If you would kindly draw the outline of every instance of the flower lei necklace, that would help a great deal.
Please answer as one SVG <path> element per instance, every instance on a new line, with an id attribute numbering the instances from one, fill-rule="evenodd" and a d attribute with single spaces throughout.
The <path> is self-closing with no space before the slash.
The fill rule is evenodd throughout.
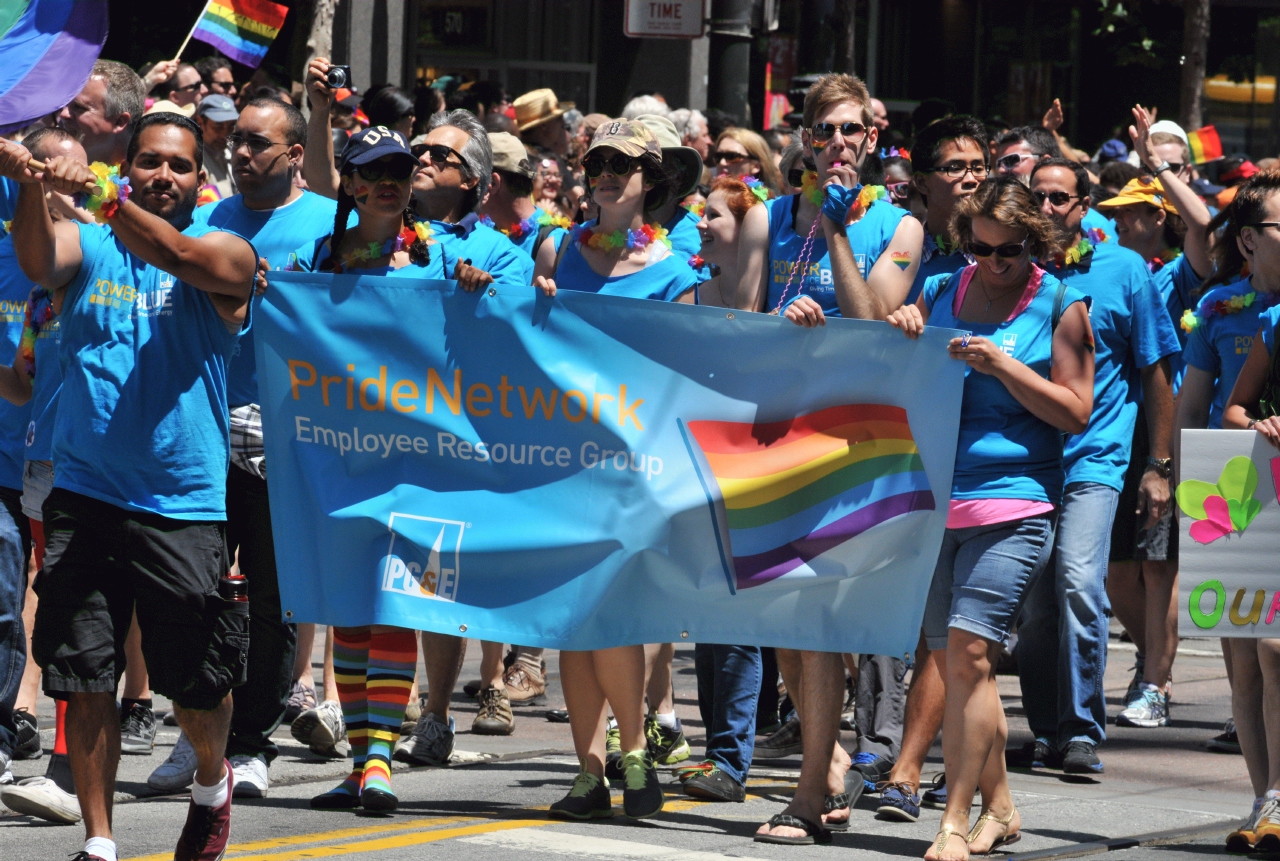
<path id="1" fill-rule="evenodd" d="M 772 197 L 772 193 L 758 178 L 751 176 L 743 176 L 742 180 L 752 193 L 760 202 L 764 202 L 768 200 Z"/>
<path id="2" fill-rule="evenodd" d="M 689 212 L 700 217 L 705 213 L 705 201 L 692 201 L 687 203 L 681 203 L 681 206 Z"/>
<path id="3" fill-rule="evenodd" d="M 637 230 L 616 230 L 608 234 L 602 233 L 584 225 L 573 226 L 573 238 L 575 242 L 606 252 L 619 248 L 634 249 L 643 249 L 656 242 L 661 242 L 669 249 L 671 245 L 666 228 L 656 224 L 646 224 Z"/>
<path id="4" fill-rule="evenodd" d="M 417 240 L 429 241 L 433 234 L 429 225 L 422 221 L 416 221 L 413 227 L 406 226 L 395 236 L 383 243 L 371 242 L 346 254 L 342 255 L 340 263 L 333 268 L 336 275 L 358 263 L 375 260 L 392 255 L 409 247 Z"/>
<path id="5" fill-rule="evenodd" d="M 19 352 L 25 365 L 28 376 L 34 380 L 36 372 L 35 346 L 37 339 L 41 332 L 56 316 L 51 303 L 51 294 L 47 289 L 37 286 L 32 291 L 28 300 L 23 329 L 20 338 Z"/>
<path id="6" fill-rule="evenodd" d="M 74 197 L 75 206 L 84 209 L 93 215 L 97 223 L 104 224 L 118 213 L 120 207 L 127 201 L 131 191 L 129 178 L 120 176 L 118 166 L 109 166 L 100 162 L 95 162 L 89 167 L 95 176 L 97 189 L 95 193 L 78 192 Z"/>
<path id="7" fill-rule="evenodd" d="M 1252 306 L 1256 301 L 1268 308 L 1280 302 L 1280 294 L 1264 294 L 1260 296 L 1257 291 L 1251 291 L 1247 293 L 1235 296 L 1225 300 L 1218 300 L 1207 306 L 1202 307 L 1200 313 L 1187 309 L 1180 319 L 1180 327 L 1188 334 L 1203 325 L 1205 321 L 1215 316 L 1225 316 L 1239 313 Z"/>
<path id="8" fill-rule="evenodd" d="M 1106 242 L 1107 238 L 1105 232 L 1097 228 L 1089 228 L 1079 242 L 1061 253 L 1055 255 L 1054 261 L 1058 268 L 1063 268 L 1081 262 L 1094 251 L 1096 245 Z"/>
<path id="9" fill-rule="evenodd" d="M 868 185 L 863 187 L 857 199 L 851 207 L 846 222 L 859 218 L 875 201 L 888 198 L 888 191 L 881 185 Z M 822 207 L 825 197 L 825 189 L 819 182 L 816 171 L 807 170 L 802 174 L 801 189 L 802 195 L 815 206 Z"/>
<path id="10" fill-rule="evenodd" d="M 567 218 L 553 214 L 543 209 L 537 209 L 535 213 L 508 228 L 499 228 L 489 216 L 484 216 L 479 220 L 483 225 L 497 230 L 507 236 L 514 241 L 518 241 L 528 235 L 535 233 L 542 227 L 548 225 L 567 229 L 571 228 L 571 221 Z"/>
<path id="11" fill-rule="evenodd" d="M 1148 261 L 1148 266 L 1153 274 L 1182 255 L 1181 249 L 1173 248 L 1167 248 L 1157 256 Z"/>

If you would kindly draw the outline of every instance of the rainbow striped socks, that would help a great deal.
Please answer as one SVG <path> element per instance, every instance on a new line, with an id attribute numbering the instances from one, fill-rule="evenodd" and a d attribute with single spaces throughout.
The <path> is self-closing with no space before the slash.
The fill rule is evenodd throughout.
<path id="1" fill-rule="evenodd" d="M 394 629 L 383 633 L 373 633 L 369 639 L 365 693 L 367 700 L 367 752 L 360 784 L 361 792 L 372 788 L 391 795 L 390 766 L 393 749 L 399 737 L 401 726 L 413 683 L 417 659 L 417 639 L 415 631 Z M 335 671 L 337 653 L 335 640 Z"/>
<path id="2" fill-rule="evenodd" d="M 369 659 L 371 637 L 369 628 L 335 628 L 333 652 L 334 673 L 353 761 L 353 769 L 350 775 L 326 795 L 347 795 L 358 799 L 366 764 L 369 732 L 368 728 L 366 692 L 366 672 Z"/>

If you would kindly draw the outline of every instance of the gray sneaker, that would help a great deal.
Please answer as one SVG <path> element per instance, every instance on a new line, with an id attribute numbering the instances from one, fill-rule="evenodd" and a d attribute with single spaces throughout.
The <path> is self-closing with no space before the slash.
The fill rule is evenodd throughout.
<path id="1" fill-rule="evenodd" d="M 455 724 L 452 715 L 447 723 L 431 712 L 424 712 L 416 725 L 412 734 L 401 739 L 396 747 L 392 758 L 397 761 L 410 764 L 443 767 L 447 764 L 454 750 L 455 736 Z"/>
<path id="2" fill-rule="evenodd" d="M 308 746 L 312 753 L 322 756 L 335 757 L 340 756 L 336 745 L 347 738 L 340 702 L 325 699 L 318 707 L 302 712 L 292 724 L 290 730 L 294 739 Z"/>
<path id="3" fill-rule="evenodd" d="M 779 759 L 798 754 L 803 753 L 803 745 L 801 737 L 801 727 L 798 718 L 792 717 L 783 726 L 764 741 L 759 743 L 755 746 L 754 755 L 755 759 Z"/>
<path id="4" fill-rule="evenodd" d="M 148 787 L 159 792 L 168 793 L 179 792 L 191 786 L 197 766 L 197 755 L 183 731 L 179 736 L 171 753 L 151 774 L 147 780 Z"/>
<path id="5" fill-rule="evenodd" d="M 1156 728 L 1168 725 L 1169 715 L 1168 697 L 1163 691 L 1153 688 L 1140 689 L 1138 694 L 1116 718 L 1116 725 L 1143 728 Z"/>
<path id="6" fill-rule="evenodd" d="M 157 728 L 153 709 L 134 702 L 127 711 L 120 712 L 121 752 L 126 754 L 149 755 L 153 752 Z"/>

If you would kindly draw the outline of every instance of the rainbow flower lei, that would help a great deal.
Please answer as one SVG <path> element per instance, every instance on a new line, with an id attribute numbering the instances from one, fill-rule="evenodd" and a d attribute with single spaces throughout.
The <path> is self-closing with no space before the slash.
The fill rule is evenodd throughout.
<path id="1" fill-rule="evenodd" d="M 743 176 L 742 180 L 752 193 L 760 202 L 764 202 L 768 200 L 772 197 L 772 193 L 758 178 L 751 176 Z"/>
<path id="2" fill-rule="evenodd" d="M 384 256 L 392 255 L 409 247 L 417 240 L 429 241 L 433 234 L 429 225 L 422 221 L 416 221 L 413 227 L 404 227 L 398 235 L 381 244 L 373 242 L 364 247 L 356 249 L 342 256 L 340 263 L 334 267 L 334 273 L 339 274 L 356 263 L 378 259 Z"/>
<path id="3" fill-rule="evenodd" d="M 120 177 L 118 167 L 96 162 L 89 166 L 95 176 L 97 189 L 95 193 L 78 192 L 75 196 L 75 205 L 93 214 L 96 222 L 104 224 L 116 215 L 120 208 L 127 200 L 131 190 L 128 177 Z"/>
<path id="4" fill-rule="evenodd" d="M 554 215 L 546 210 L 538 209 L 535 213 L 506 229 L 497 227 L 489 216 L 484 216 L 480 219 L 481 223 L 502 233 L 514 241 L 518 241 L 528 235 L 535 233 L 542 227 L 548 225 L 568 230 L 572 224 L 570 220 L 563 216 Z"/>
<path id="5" fill-rule="evenodd" d="M 36 372 L 35 345 L 38 337 L 43 328 L 51 322 L 56 315 L 53 310 L 50 291 L 37 285 L 31 292 L 28 299 L 23 328 L 20 340 L 19 351 L 29 377 L 34 379 Z"/>
<path id="6" fill-rule="evenodd" d="M 1161 269 L 1166 265 L 1174 261 L 1183 254 L 1181 249 L 1173 248 L 1167 248 L 1159 255 L 1147 262 L 1150 270 L 1153 274 Z"/>
<path id="7" fill-rule="evenodd" d="M 884 186 L 876 185 L 865 185 L 859 194 L 857 199 L 849 210 L 849 219 L 857 220 L 876 200 L 888 199 L 888 193 Z M 801 192 L 808 201 L 816 206 L 822 207 L 825 197 L 825 189 L 819 183 L 816 171 L 806 170 L 802 175 Z"/>
<path id="8" fill-rule="evenodd" d="M 1267 308 L 1280 302 L 1280 295 L 1272 294 L 1261 296 L 1254 290 L 1245 294 L 1237 295 L 1225 300 L 1218 300 L 1204 308 L 1198 313 L 1189 309 L 1185 310 L 1180 320 L 1180 327 L 1188 334 L 1203 325 L 1206 320 L 1215 316 L 1225 316 L 1239 313 L 1252 306 L 1256 301 L 1263 303 Z"/>
<path id="9" fill-rule="evenodd" d="M 1089 228 L 1078 243 L 1055 256 L 1055 263 L 1060 269 L 1081 262 L 1094 251 L 1096 245 L 1104 243 L 1107 239 L 1105 232 L 1098 228 Z"/>
<path id="10" fill-rule="evenodd" d="M 700 217 L 705 213 L 705 201 L 694 201 L 687 203 L 682 203 L 681 206 L 689 212 Z"/>
<path id="11" fill-rule="evenodd" d="M 637 230 L 617 230 L 609 234 L 604 234 L 584 225 L 579 225 L 572 228 L 574 242 L 607 252 L 617 248 L 643 249 L 655 242 L 660 242 L 671 248 L 671 243 L 668 237 L 668 231 L 662 226 L 655 224 L 646 224 Z"/>

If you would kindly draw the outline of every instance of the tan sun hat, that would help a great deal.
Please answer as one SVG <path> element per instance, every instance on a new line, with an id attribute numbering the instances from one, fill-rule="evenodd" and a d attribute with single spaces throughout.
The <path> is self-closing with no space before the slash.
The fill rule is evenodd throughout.
<path id="1" fill-rule="evenodd" d="M 663 155 L 661 147 L 653 133 L 643 124 L 635 120 L 615 119 L 601 124 L 594 135 L 586 154 L 600 148 L 612 148 L 625 155 L 635 158 L 648 153 L 661 159 Z"/>
<path id="2" fill-rule="evenodd" d="M 647 114 L 638 116 L 635 121 L 645 126 L 659 142 L 663 156 L 663 160 L 677 171 L 680 177 L 680 185 L 675 194 L 675 198 L 682 198 L 692 193 L 700 182 L 703 168 L 703 161 L 697 150 L 682 145 L 678 132 L 670 119 L 657 115 Z"/>
<path id="3" fill-rule="evenodd" d="M 496 170 L 500 170 L 520 175 L 532 179 L 535 175 L 535 170 L 529 158 L 528 152 L 524 144 L 515 136 L 505 132 L 489 133 L 493 156 L 492 167 Z"/>
<path id="4" fill-rule="evenodd" d="M 554 91 L 548 88 L 542 88 L 524 94 L 515 99 L 513 103 L 518 131 L 523 132 L 549 120 L 561 117 L 566 111 L 575 108 L 574 102 L 559 102 Z"/>
<path id="5" fill-rule="evenodd" d="M 191 104 L 180 106 L 167 99 L 162 99 L 154 102 L 150 108 L 146 110 L 144 115 L 161 112 L 167 112 L 176 113 L 186 117 L 191 118 L 195 112 L 196 106 Z"/>

